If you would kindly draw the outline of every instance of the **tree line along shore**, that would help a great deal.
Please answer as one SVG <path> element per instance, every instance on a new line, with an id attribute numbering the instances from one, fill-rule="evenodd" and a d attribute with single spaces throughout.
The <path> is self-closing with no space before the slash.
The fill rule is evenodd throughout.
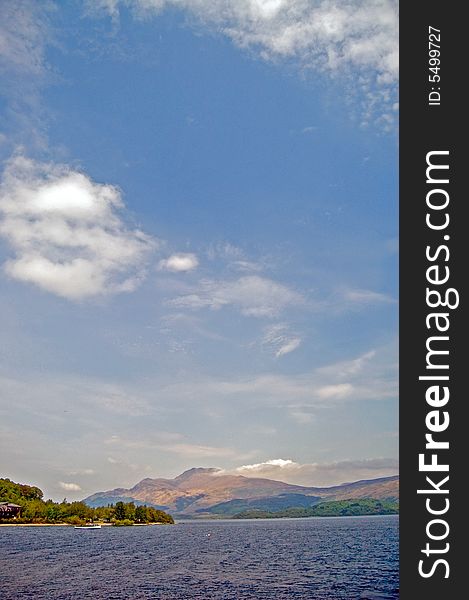
<path id="1" fill-rule="evenodd" d="M 80 501 L 69 502 L 65 499 L 61 502 L 55 502 L 51 500 L 44 500 L 42 490 L 35 486 L 17 483 L 5 478 L 0 478 L 0 501 L 4 506 L 4 510 L 0 510 L 0 524 L 43 524 L 56 525 L 60 524 L 73 525 L 83 525 L 87 523 L 106 523 L 118 526 L 126 525 L 158 523 L 163 524 L 174 524 L 174 519 L 170 514 L 150 506 L 119 502 L 103 507 L 92 508 Z M 8 510 L 9 505 L 13 508 Z"/>
<path id="2" fill-rule="evenodd" d="M 233 519 L 297 518 L 316 517 L 338 517 L 353 516 L 392 515 L 399 514 L 399 503 L 394 500 L 381 500 L 370 498 L 363 499 L 355 499 L 331 501 L 323 501 L 311 507 L 294 507 L 276 511 L 257 509 L 246 510 L 233 515 Z"/>

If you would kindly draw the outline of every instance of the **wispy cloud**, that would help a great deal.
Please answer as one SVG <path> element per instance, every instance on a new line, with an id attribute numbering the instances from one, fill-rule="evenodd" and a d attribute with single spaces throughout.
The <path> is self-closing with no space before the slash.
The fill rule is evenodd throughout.
<path id="1" fill-rule="evenodd" d="M 64 375 L 49 375 L 48 376 L 15 378 L 0 377 L 0 382 L 3 393 L 4 402 L 16 397 L 18 410 L 34 416 L 38 422 L 49 418 L 55 421 L 70 417 L 70 413 L 74 415 L 74 423 L 87 426 L 98 424 L 92 417 L 99 414 L 103 421 L 116 417 L 137 417 L 147 415 L 152 411 L 151 393 L 139 390 L 132 386 L 128 388 L 115 382 L 87 377 Z M 48 410 L 41 409 L 47 402 Z"/>
<path id="2" fill-rule="evenodd" d="M 8 260 L 4 268 L 11 277 L 20 281 L 31 283 L 47 291 L 71 300 L 79 300 L 100 295 L 133 291 L 139 284 L 142 278 L 147 254 L 155 247 L 155 241 L 138 229 L 129 229 L 118 214 L 124 206 L 120 190 L 112 185 L 95 183 L 87 176 L 64 165 L 39 163 L 21 156 L 15 156 L 7 163 L 0 191 L 0 233 L 9 243 L 16 254 L 15 258 Z"/>
<path id="3" fill-rule="evenodd" d="M 368 112 L 373 111 L 378 106 L 391 108 L 396 101 L 394 92 L 398 76 L 398 3 L 393 0 L 361 0 L 332 2 L 325 0 L 310 2 L 303 0 L 129 0 L 100 0 L 99 6 L 106 9 L 117 20 L 120 6 L 130 5 L 137 14 L 146 16 L 159 13 L 170 7 L 182 9 L 198 23 L 215 29 L 231 39 L 240 48 L 247 49 L 268 61 L 296 61 L 301 70 L 309 69 L 335 77 L 339 74 L 343 74 L 363 91 Z"/>
<path id="4" fill-rule="evenodd" d="M 326 400 L 332 399 L 339 400 L 345 399 L 348 397 L 352 396 L 355 391 L 355 387 L 350 383 L 340 383 L 338 384 L 326 385 L 318 388 L 316 393 L 319 398 Z"/>
<path id="5" fill-rule="evenodd" d="M 199 263 L 199 261 L 196 255 L 192 253 L 177 253 L 170 256 L 166 259 L 161 260 L 158 265 L 159 270 L 164 270 L 172 272 L 187 272 L 196 269 Z"/>
<path id="6" fill-rule="evenodd" d="M 300 346 L 302 341 L 299 336 L 291 333 L 287 325 L 283 323 L 279 323 L 265 328 L 261 344 L 265 348 L 272 352 L 276 358 L 279 358 L 294 351 Z"/>
<path id="7" fill-rule="evenodd" d="M 249 407 L 281 409 L 294 421 L 300 424 L 307 424 L 312 421 L 317 413 L 348 403 L 364 401 L 381 401 L 397 397 L 397 366 L 388 358 L 388 350 L 366 353 L 370 358 L 357 357 L 349 361 L 333 364 L 306 372 L 295 374 L 284 374 L 269 372 L 250 376 L 228 378 L 206 377 L 166 385 L 159 391 L 159 398 L 185 406 L 189 404 L 206 408 L 212 406 L 236 406 L 238 411 L 242 411 Z"/>
<path id="8" fill-rule="evenodd" d="M 75 469 L 68 472 L 68 475 L 73 476 L 79 475 L 80 476 L 88 476 L 96 474 L 96 470 L 91 468 L 84 468 L 82 469 Z"/>
<path id="9" fill-rule="evenodd" d="M 181 434 L 169 432 L 155 432 L 153 435 L 138 439 L 127 438 L 123 438 L 119 436 L 113 436 L 105 442 L 106 444 L 117 445 L 121 448 L 131 449 L 150 450 L 177 455 L 188 460 L 201 458 L 229 458 L 238 455 L 232 448 L 191 443 Z"/>
<path id="10" fill-rule="evenodd" d="M 178 297 L 170 301 L 171 305 L 181 308 L 183 307 L 195 309 L 208 308 L 216 310 L 229 306 L 236 308 L 244 315 L 258 317 L 275 317 L 284 309 L 289 306 L 297 306 L 304 303 L 303 297 L 297 292 L 284 285 L 267 278 L 252 275 L 229 281 L 202 280 L 196 290 L 192 293 Z"/>
<path id="11" fill-rule="evenodd" d="M 236 260 L 232 262 L 231 261 L 230 265 L 233 269 L 242 272 L 250 272 L 250 273 L 263 271 L 264 266 L 258 262 L 251 261 L 247 260 Z"/>
<path id="12" fill-rule="evenodd" d="M 181 376 L 128 381 L 119 383 L 108 380 L 63 375 L 20 378 L 0 378 L 5 406 L 14 400 L 17 413 L 33 415 L 37 422 L 46 432 L 52 423 L 61 424 L 72 417 L 74 428 L 93 431 L 107 427 L 108 422 L 126 422 L 126 428 L 137 422 L 141 423 L 183 413 L 187 415 L 215 412 L 243 414 L 246 408 L 278 408 L 298 424 L 308 424 L 319 411 L 364 400 L 377 402 L 397 397 L 397 366 L 386 348 L 369 352 L 353 359 L 332 364 L 302 373 L 285 374 L 270 372 L 248 376 L 234 375 L 228 377 L 188 374 Z M 182 444 L 194 443 L 175 434 L 171 437 L 159 435 L 151 438 L 149 443 L 172 447 L 175 453 L 183 448 Z M 134 443 L 149 442 L 142 438 Z M 204 441 L 199 445 L 207 446 Z"/>
<path id="13" fill-rule="evenodd" d="M 390 296 L 386 294 L 370 290 L 362 289 L 348 289 L 344 291 L 344 298 L 346 302 L 348 302 L 359 305 L 364 305 L 384 303 L 394 303 L 397 301 Z"/>
<path id="14" fill-rule="evenodd" d="M 317 369 L 317 373 L 326 377 L 335 378 L 340 380 L 352 376 L 359 374 L 369 367 L 377 353 L 376 350 L 372 350 L 350 360 L 341 361 Z"/>
<path id="15" fill-rule="evenodd" d="M 303 410 L 298 410 L 294 409 L 289 411 L 289 417 L 295 422 L 301 425 L 308 425 L 314 421 L 314 415 L 310 412 Z"/>
<path id="16" fill-rule="evenodd" d="M 29 76 L 40 75 L 46 70 L 45 49 L 45 44 L 48 37 L 46 33 L 49 29 L 44 10 L 46 3 L 39 4 L 30 0 L 18 0 L 14 2 L 2 2 L 2 17 L 0 21 L 0 72 L 7 73 L 23 73 Z"/>
<path id="17" fill-rule="evenodd" d="M 2 80 L 0 95 L 4 100 L 8 109 L 5 113 L 4 124 L 8 130 L 9 134 L 3 149 L 0 147 L 0 156 L 4 152 L 10 153 L 15 145 L 21 144 L 42 149 L 47 146 L 44 125 L 46 120 L 40 99 L 40 90 L 53 76 L 53 71 L 47 62 L 46 55 L 47 45 L 54 43 L 54 36 L 49 18 L 54 9 L 53 2 L 36 2 L 32 0 L 18 0 L 14 2 L 2 2 L 1 7 L 0 32 L 0 76 Z"/>
<path id="18" fill-rule="evenodd" d="M 248 256 L 244 249 L 229 242 L 217 242 L 209 245 L 206 251 L 207 258 L 212 262 L 218 260 L 222 267 L 226 267 L 231 271 L 243 273 L 258 273 L 264 271 L 269 267 L 268 262 L 265 257 L 258 258 L 254 260 Z"/>

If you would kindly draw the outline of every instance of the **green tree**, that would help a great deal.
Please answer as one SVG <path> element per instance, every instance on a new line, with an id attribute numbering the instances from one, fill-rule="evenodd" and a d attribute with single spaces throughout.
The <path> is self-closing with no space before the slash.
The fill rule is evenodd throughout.
<path id="1" fill-rule="evenodd" d="M 137 506 L 135 510 L 135 521 L 141 523 L 143 523 L 147 521 L 147 514 L 146 507 L 142 506 Z"/>
<path id="2" fill-rule="evenodd" d="M 39 522 L 47 520 L 47 510 L 44 502 L 38 499 L 34 499 L 26 502 L 23 512 L 23 517 L 27 520 L 35 522 Z"/>
<path id="3" fill-rule="evenodd" d="M 173 524 L 174 520 L 172 516 L 165 512 L 151 507 L 147 507 L 147 522 L 157 522 L 162 523 Z"/>
<path id="4" fill-rule="evenodd" d="M 135 519 L 135 512 L 136 508 L 134 503 L 130 502 L 125 504 L 125 517 L 126 519 L 134 521 Z"/>
<path id="5" fill-rule="evenodd" d="M 114 512 L 113 508 L 111 506 L 108 506 L 104 507 L 96 507 L 94 510 L 95 515 L 95 519 L 108 522 L 112 519 Z"/>
<path id="6" fill-rule="evenodd" d="M 124 503 L 122 501 L 118 501 L 115 506 L 114 509 L 114 516 L 116 520 L 124 520 L 126 517 L 126 511 Z"/>
<path id="7" fill-rule="evenodd" d="M 46 509 L 47 521 L 50 522 L 55 522 L 60 520 L 61 515 L 60 506 L 52 501 L 48 501 L 47 503 L 46 501 Z"/>

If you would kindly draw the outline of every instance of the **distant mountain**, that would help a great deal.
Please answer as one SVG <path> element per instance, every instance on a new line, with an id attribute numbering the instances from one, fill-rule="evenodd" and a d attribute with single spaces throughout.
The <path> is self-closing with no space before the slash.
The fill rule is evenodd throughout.
<path id="1" fill-rule="evenodd" d="M 306 487 L 263 478 L 250 478 L 238 475 L 228 475 L 215 468 L 193 468 L 172 479 L 159 478 L 155 479 L 145 478 L 130 489 L 118 488 L 113 490 L 95 493 L 84 500 L 90 507 L 105 506 L 120 500 L 124 502 L 133 501 L 137 504 L 144 503 L 180 516 L 230 516 L 245 510 L 280 510 L 299 507 L 308 508 L 323 499 L 332 500 L 371 498 L 383 500 L 396 500 L 399 496 L 399 476 L 354 482 L 328 488 Z"/>

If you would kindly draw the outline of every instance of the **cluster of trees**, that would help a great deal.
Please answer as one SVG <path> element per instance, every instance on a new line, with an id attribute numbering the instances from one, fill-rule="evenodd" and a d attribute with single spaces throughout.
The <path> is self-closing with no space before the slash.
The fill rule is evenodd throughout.
<path id="1" fill-rule="evenodd" d="M 109 522 L 113 522 L 118 525 L 121 524 L 147 523 L 156 523 L 173 524 L 174 520 L 172 516 L 165 512 L 150 506 L 142 505 L 136 505 L 132 502 L 126 503 L 119 501 L 114 505 L 112 504 L 105 507 L 98 507 L 93 509 L 96 515 L 96 519 Z"/>
<path id="2" fill-rule="evenodd" d="M 69 502 L 65 499 L 59 503 L 43 499 L 43 492 L 37 487 L 13 482 L 8 479 L 0 479 L 0 502 L 9 502 L 22 506 L 21 518 L 14 520 L 18 523 L 66 523 L 75 525 L 82 524 L 86 522 L 97 521 L 113 523 L 117 525 L 140 523 L 159 523 L 174 524 L 172 516 L 165 512 L 148 506 L 136 506 L 133 502 L 127 503 L 120 502 L 103 507 L 92 508 L 80 501 Z"/>
<path id="3" fill-rule="evenodd" d="M 247 510 L 234 515 L 233 518 L 240 519 L 263 518 L 294 518 L 318 516 L 330 517 L 337 516 L 358 516 L 399 514 L 399 503 L 393 500 L 380 500 L 369 498 L 365 499 L 358 499 L 322 502 L 312 507 L 293 507 L 279 511 L 251 510 Z"/>

